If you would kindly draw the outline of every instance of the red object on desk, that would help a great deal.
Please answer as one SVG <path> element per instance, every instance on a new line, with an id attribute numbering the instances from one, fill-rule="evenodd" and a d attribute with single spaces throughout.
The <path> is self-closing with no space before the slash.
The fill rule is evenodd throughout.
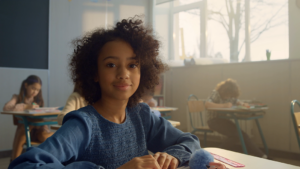
<path id="1" fill-rule="evenodd" d="M 226 158 L 215 154 L 211 153 L 213 155 L 214 159 L 218 160 L 234 167 L 245 167 L 245 165 L 241 164 Z"/>

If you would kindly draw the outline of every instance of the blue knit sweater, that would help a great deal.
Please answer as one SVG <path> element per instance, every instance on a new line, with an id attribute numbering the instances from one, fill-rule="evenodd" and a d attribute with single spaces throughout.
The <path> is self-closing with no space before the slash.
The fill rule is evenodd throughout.
<path id="1" fill-rule="evenodd" d="M 135 107 L 126 109 L 126 119 L 124 123 L 118 124 L 111 122 L 102 117 L 92 106 L 87 106 L 76 111 L 71 112 L 66 115 L 63 122 L 63 126 L 52 136 L 39 146 L 34 148 L 29 148 L 26 152 L 16 159 L 10 164 L 9 169 L 49 168 L 62 169 L 60 168 L 71 169 L 81 168 L 88 169 L 114 169 L 124 164 L 132 159 L 132 158 L 147 155 L 149 150 L 154 153 L 159 152 L 165 152 L 177 158 L 181 166 L 187 163 L 192 153 L 200 147 L 199 141 L 197 137 L 189 133 L 185 133 L 175 128 L 165 119 L 154 115 L 146 104 L 142 103 Z"/>

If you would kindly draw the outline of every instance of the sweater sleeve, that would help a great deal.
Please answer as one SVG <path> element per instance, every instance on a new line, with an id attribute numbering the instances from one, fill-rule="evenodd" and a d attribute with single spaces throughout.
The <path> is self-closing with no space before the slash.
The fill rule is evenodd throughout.
<path id="1" fill-rule="evenodd" d="M 13 95 L 13 96 L 10 101 L 5 104 L 3 108 L 4 111 L 24 111 L 26 107 L 26 104 L 22 103 L 17 104 L 17 97 L 18 97 L 17 95 Z"/>
<path id="2" fill-rule="evenodd" d="M 64 119 L 64 123 L 60 129 L 55 132 L 55 134 L 50 137 L 44 142 L 37 147 L 30 147 L 27 151 L 17 158 L 10 164 L 9 169 L 30 169 L 34 168 L 43 169 L 78 169 L 82 168 L 91 169 L 104 169 L 104 168 L 93 163 L 86 161 L 77 161 L 80 156 L 84 154 L 84 152 L 90 141 L 91 137 L 91 128 L 88 124 L 90 123 L 88 117 L 78 111 L 74 111 L 66 115 Z"/>
<path id="3" fill-rule="evenodd" d="M 159 152 L 165 152 L 175 157 L 179 160 L 179 166 L 185 165 L 190 159 L 192 153 L 200 148 L 200 142 L 196 136 L 189 133 L 185 133 L 178 129 L 172 126 L 170 122 L 163 118 L 155 116 L 150 110 L 149 106 L 143 104 L 139 104 L 142 106 L 141 111 L 141 116 L 143 120 L 147 143 L 148 149 L 154 153 Z"/>

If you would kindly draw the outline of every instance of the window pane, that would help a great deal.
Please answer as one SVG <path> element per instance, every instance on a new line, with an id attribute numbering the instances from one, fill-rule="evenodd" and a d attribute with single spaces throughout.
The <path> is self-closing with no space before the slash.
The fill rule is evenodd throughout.
<path id="1" fill-rule="evenodd" d="M 252 40 L 251 47 L 251 61 L 257 61 L 266 60 L 266 50 L 271 50 L 271 55 L 270 60 L 283 59 L 287 59 L 289 56 L 288 26 L 288 0 L 272 0 L 256 1 L 252 0 L 250 6 L 251 4 L 251 42 Z"/>
<path id="2" fill-rule="evenodd" d="M 161 42 L 160 55 L 162 60 L 166 62 L 168 61 L 169 57 L 169 50 L 168 52 L 169 46 L 169 38 L 168 38 L 171 25 L 170 27 L 169 24 L 169 12 L 171 4 L 171 3 L 167 2 L 169 3 L 164 3 L 157 5 L 155 5 L 154 12 L 154 24 L 153 24 L 156 35 L 159 39 Z"/>
<path id="3" fill-rule="evenodd" d="M 198 58 L 200 55 L 200 9 L 193 9 L 174 14 L 173 31 L 173 36 L 174 56 L 174 60 L 182 60 L 187 57 L 189 58 L 193 57 L 194 58 Z"/>
<path id="4" fill-rule="evenodd" d="M 208 9 L 207 32 L 207 57 L 212 58 L 223 58 L 225 62 L 235 62 L 242 61 L 244 57 L 245 53 L 244 46 L 245 45 L 243 42 L 245 38 L 244 21 L 244 2 L 236 0 L 229 1 L 211 0 L 207 1 Z M 228 6 L 232 6 L 232 8 L 226 8 L 226 2 Z M 228 13 L 233 13 L 232 15 L 228 15 Z"/>

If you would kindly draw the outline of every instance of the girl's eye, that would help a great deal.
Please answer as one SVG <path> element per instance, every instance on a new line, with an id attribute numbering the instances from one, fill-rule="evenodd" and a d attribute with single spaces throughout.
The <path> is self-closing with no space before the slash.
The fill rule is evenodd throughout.
<path id="1" fill-rule="evenodd" d="M 108 67 L 115 67 L 115 64 L 111 63 L 107 64 Z"/>
<path id="2" fill-rule="evenodd" d="M 137 68 L 137 65 L 136 64 L 132 64 L 131 63 L 130 68 Z"/>

